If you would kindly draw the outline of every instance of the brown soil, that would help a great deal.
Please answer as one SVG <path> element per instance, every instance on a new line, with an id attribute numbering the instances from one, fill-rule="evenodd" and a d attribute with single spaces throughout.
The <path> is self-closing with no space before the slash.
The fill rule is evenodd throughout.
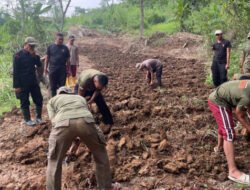
<path id="1" fill-rule="evenodd" d="M 113 182 L 120 182 L 125 190 L 166 190 L 170 189 L 174 190 L 227 189 L 241 189 L 227 179 L 227 165 L 224 155 L 214 155 L 213 148 L 216 144 L 216 125 L 207 107 L 206 100 L 212 89 L 204 85 L 205 78 L 204 65 L 198 60 L 188 57 L 187 59 L 174 57 L 168 54 L 157 54 L 164 65 L 163 89 L 153 89 L 147 86 L 144 80 L 144 73 L 138 73 L 135 69 L 136 63 L 155 55 L 155 50 L 148 46 L 145 51 L 137 49 L 138 51 L 125 51 L 121 44 L 126 44 L 123 38 L 102 36 L 98 34 L 90 37 L 84 37 L 80 44 L 82 59 L 82 68 L 94 67 L 108 74 L 110 81 L 108 89 L 104 92 L 105 96 L 114 116 L 115 124 L 107 136 L 107 146 L 113 173 Z M 48 138 L 51 126 L 44 110 L 46 124 L 35 128 L 30 128 L 20 125 L 22 118 L 19 110 L 15 109 L 11 112 L 5 114 L 1 122 L 0 133 L 0 189 L 45 189 L 46 155 L 48 148 Z M 93 161 L 91 155 L 84 145 L 81 145 L 77 160 L 69 165 L 63 167 L 63 189 L 95 189 L 96 185 L 93 168 Z M 250 170 L 248 144 L 240 135 L 236 142 L 237 163 L 241 169 L 246 172 Z M 185 35 L 182 35 L 183 42 L 171 40 L 172 47 L 181 49 L 186 42 Z M 131 43 L 126 45 L 131 48 Z M 100 115 L 96 115 L 98 120 Z M 163 45 L 162 53 L 165 47 Z"/>

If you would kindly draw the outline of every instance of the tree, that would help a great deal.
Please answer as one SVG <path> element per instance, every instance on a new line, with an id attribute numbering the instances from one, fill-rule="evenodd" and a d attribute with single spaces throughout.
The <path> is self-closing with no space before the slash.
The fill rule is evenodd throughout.
<path id="1" fill-rule="evenodd" d="M 144 34 L 144 0 L 140 0 L 140 9 L 141 15 L 140 30 L 140 37 L 142 38 Z"/>
<path id="2" fill-rule="evenodd" d="M 7 30 L 5 31 L 11 34 L 9 35 L 14 35 L 18 38 L 23 38 L 24 36 L 31 35 L 39 39 L 40 40 L 44 40 L 46 37 L 45 32 L 46 28 L 46 24 L 45 15 L 50 11 L 51 7 L 51 6 L 45 4 L 45 0 L 17 0 L 17 2 L 10 1 L 6 0 L 6 6 L 2 8 L 5 10 L 2 10 L 2 16 L 3 14 L 5 19 L 4 28 Z"/>
<path id="3" fill-rule="evenodd" d="M 86 13 L 86 9 L 84 8 L 79 7 L 75 7 L 74 14 L 77 15 L 85 14 Z"/>
<path id="4" fill-rule="evenodd" d="M 65 18 L 69 7 L 71 2 L 71 0 L 50 0 L 50 5 L 53 7 L 52 14 L 54 22 L 54 26 L 56 27 L 57 31 L 62 32 L 65 24 Z"/>

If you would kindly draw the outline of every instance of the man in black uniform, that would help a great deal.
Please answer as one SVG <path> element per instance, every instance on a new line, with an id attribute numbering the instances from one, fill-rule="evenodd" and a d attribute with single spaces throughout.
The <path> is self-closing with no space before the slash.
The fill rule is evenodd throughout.
<path id="1" fill-rule="evenodd" d="M 21 104 L 21 108 L 24 118 L 26 125 L 31 126 L 42 123 L 42 111 L 43 99 L 39 85 L 36 76 L 36 68 L 41 67 L 40 57 L 36 54 L 34 49 L 37 44 L 36 40 L 32 37 L 26 37 L 23 49 L 18 52 L 14 55 L 13 64 L 13 87 L 15 91 L 17 98 L 20 99 Z M 31 120 L 29 105 L 30 107 L 29 97 L 30 93 L 32 98 L 36 106 L 36 120 L 35 122 Z"/>
<path id="2" fill-rule="evenodd" d="M 224 39 L 223 36 L 223 32 L 220 30 L 216 30 L 215 33 L 217 41 L 217 42 L 213 44 L 212 49 L 214 52 L 214 54 L 212 66 L 211 68 L 212 72 L 213 83 L 215 87 L 216 87 L 227 81 L 227 70 L 229 69 L 230 61 L 230 53 L 231 45 L 230 41 Z"/>
<path id="3" fill-rule="evenodd" d="M 55 43 L 51 45 L 47 48 L 47 54 L 45 64 L 45 74 L 49 74 L 49 78 L 51 91 L 51 95 L 52 97 L 56 95 L 56 90 L 62 86 L 65 86 L 67 73 L 66 69 L 66 65 L 70 64 L 69 60 L 70 56 L 70 53 L 68 47 L 63 44 L 64 38 L 63 34 L 61 33 L 57 33 Z"/>

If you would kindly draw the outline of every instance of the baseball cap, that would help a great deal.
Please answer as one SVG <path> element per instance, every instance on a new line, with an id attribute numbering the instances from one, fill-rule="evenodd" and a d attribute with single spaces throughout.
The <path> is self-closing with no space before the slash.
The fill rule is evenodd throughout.
<path id="1" fill-rule="evenodd" d="M 63 92 L 67 94 L 73 94 L 72 90 L 70 90 L 72 89 L 65 86 L 63 86 L 61 87 L 57 90 L 57 94 L 61 94 Z"/>
<path id="2" fill-rule="evenodd" d="M 223 34 L 223 31 L 221 30 L 216 30 L 215 33 L 215 35 L 222 34 Z"/>
<path id="3" fill-rule="evenodd" d="M 247 38 L 249 39 L 250 37 L 250 33 L 249 31 Z"/>
<path id="4" fill-rule="evenodd" d="M 31 37 L 27 37 L 26 39 L 25 37 L 25 43 L 29 44 L 30 45 L 37 45 L 38 43 L 35 38 Z"/>
<path id="5" fill-rule="evenodd" d="M 69 38 L 70 39 L 75 39 L 75 36 L 74 35 L 70 35 Z"/>

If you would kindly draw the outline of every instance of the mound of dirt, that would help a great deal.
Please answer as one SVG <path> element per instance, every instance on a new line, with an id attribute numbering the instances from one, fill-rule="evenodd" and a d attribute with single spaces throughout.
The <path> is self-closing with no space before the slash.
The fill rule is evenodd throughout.
<path id="1" fill-rule="evenodd" d="M 197 59 L 186 59 L 173 57 L 167 54 L 160 54 L 159 59 L 164 63 L 163 79 L 164 89 L 153 89 L 146 85 L 144 73 L 138 73 L 135 69 L 135 63 L 151 58 L 151 54 L 143 53 L 124 52 L 111 44 L 112 38 L 107 42 L 86 44 L 80 50 L 81 55 L 87 56 L 88 60 L 94 63 L 96 68 L 108 74 L 110 80 L 108 88 L 104 93 L 106 101 L 109 105 L 114 116 L 115 125 L 111 128 L 110 133 L 106 135 L 107 141 L 107 147 L 113 174 L 113 180 L 122 183 L 124 190 L 153 190 L 182 189 L 189 190 L 212 189 L 234 189 L 233 183 L 226 181 L 227 173 L 225 156 L 213 154 L 213 148 L 216 143 L 215 123 L 207 107 L 207 97 L 212 89 L 204 85 L 205 78 L 204 67 Z M 21 117 L 20 112 L 14 111 L 5 115 L 0 128 L 0 189 L 45 189 L 45 181 L 47 144 L 50 128 L 50 123 L 33 128 L 28 128 L 21 125 Z M 95 189 L 96 183 L 91 154 L 84 145 L 81 145 L 75 162 L 63 166 L 63 189 Z M 240 153 L 237 159 L 240 168 L 250 169 L 249 160 L 244 158 L 248 156 L 248 143 L 242 138 L 238 138 L 236 151 Z"/>

